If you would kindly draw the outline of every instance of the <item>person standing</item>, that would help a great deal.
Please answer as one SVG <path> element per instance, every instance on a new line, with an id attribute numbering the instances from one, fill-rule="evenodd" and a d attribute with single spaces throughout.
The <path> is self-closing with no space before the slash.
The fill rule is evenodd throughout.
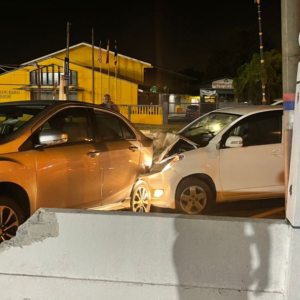
<path id="1" fill-rule="evenodd" d="M 103 98 L 103 103 L 99 105 L 102 107 L 105 107 L 115 111 L 118 112 L 120 111 L 118 106 L 112 101 L 110 96 L 109 94 L 105 94 Z"/>

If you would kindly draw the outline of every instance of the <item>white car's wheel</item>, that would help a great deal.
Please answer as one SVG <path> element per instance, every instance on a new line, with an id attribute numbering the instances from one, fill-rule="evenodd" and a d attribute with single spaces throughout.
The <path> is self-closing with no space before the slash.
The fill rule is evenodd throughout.
<path id="1" fill-rule="evenodd" d="M 188 178 L 180 183 L 176 193 L 176 209 L 181 213 L 193 215 L 200 214 L 205 214 L 209 212 L 212 206 L 212 193 L 208 185 L 204 182 L 197 178 Z"/>
<path id="2" fill-rule="evenodd" d="M 142 182 L 141 183 L 137 183 L 134 187 L 131 199 L 130 207 L 131 211 L 136 212 L 150 213 L 151 203 L 151 194 L 149 189 L 146 183 Z"/>
<path id="3" fill-rule="evenodd" d="M 14 237 L 18 228 L 24 221 L 24 216 L 21 209 L 17 203 L 12 199 L 8 197 L 4 196 L 0 196 L 0 243 L 1 243 L 6 240 L 8 240 Z"/>

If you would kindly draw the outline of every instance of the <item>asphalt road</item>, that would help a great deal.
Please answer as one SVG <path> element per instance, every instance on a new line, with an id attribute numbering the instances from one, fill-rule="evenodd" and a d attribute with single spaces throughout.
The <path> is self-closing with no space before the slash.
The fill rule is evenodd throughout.
<path id="1" fill-rule="evenodd" d="M 285 198 L 277 198 L 275 199 L 254 200 L 250 201 L 240 201 L 218 204 L 215 205 L 210 215 L 218 216 L 241 217 L 257 218 L 280 219 L 285 219 Z M 175 210 L 152 207 L 151 210 L 152 213 L 176 213 Z"/>

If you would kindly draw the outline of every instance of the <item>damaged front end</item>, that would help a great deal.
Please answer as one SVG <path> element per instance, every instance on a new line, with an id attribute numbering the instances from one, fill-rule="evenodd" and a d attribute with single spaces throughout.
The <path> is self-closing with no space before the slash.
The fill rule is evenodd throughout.
<path id="1" fill-rule="evenodd" d="M 166 147 L 161 153 L 155 161 L 154 159 L 152 166 L 150 170 L 151 173 L 155 173 L 164 170 L 169 167 L 173 164 L 184 159 L 184 157 L 183 153 L 189 151 L 194 150 L 200 147 L 199 145 L 193 142 L 182 136 L 178 135 L 177 135 L 171 144 Z"/>

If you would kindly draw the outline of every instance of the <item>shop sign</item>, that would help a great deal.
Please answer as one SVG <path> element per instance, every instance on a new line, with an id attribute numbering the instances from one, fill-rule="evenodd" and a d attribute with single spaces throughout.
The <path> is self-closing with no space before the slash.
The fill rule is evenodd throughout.
<path id="1" fill-rule="evenodd" d="M 20 95 L 20 91 L 16 90 L 0 90 L 0 99 L 12 99 L 10 98 L 14 95 Z"/>
<path id="2" fill-rule="evenodd" d="M 233 80 L 231 79 L 225 78 L 225 79 L 213 81 L 212 84 L 212 88 L 215 89 L 233 89 Z"/>

